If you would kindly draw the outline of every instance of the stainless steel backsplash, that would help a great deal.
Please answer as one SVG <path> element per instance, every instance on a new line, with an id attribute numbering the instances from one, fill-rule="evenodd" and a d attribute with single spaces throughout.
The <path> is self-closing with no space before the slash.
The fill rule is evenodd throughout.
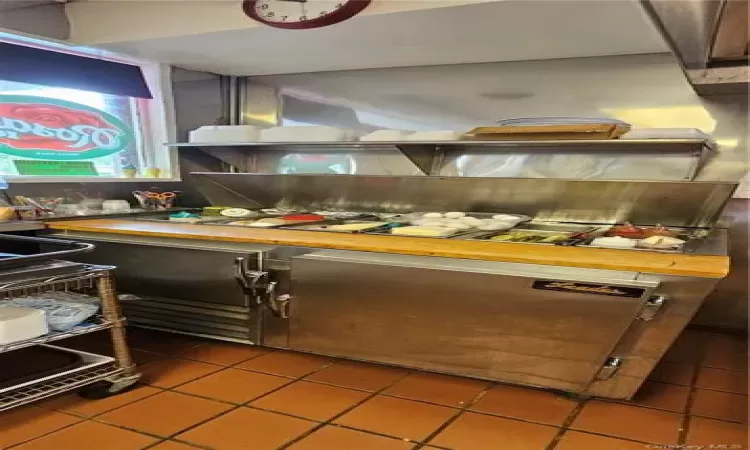
<path id="1" fill-rule="evenodd" d="M 607 223 L 630 221 L 642 224 L 661 224 L 673 226 L 712 226 L 735 188 L 735 183 L 711 182 L 680 182 L 616 181 L 439 177 L 319 175 L 224 174 L 192 173 L 199 190 L 212 204 L 254 207 L 269 207 L 273 206 L 398 212 L 435 211 L 507 212 L 524 214 L 546 220 Z"/>
<path id="2" fill-rule="evenodd" d="M 564 116 L 606 117 L 620 119 L 639 127 L 697 128 L 711 135 L 719 144 L 719 154 L 700 173 L 698 180 L 738 181 L 746 173 L 748 154 L 748 116 L 747 99 L 744 95 L 699 97 L 686 80 L 677 60 L 669 53 L 551 60 L 373 69 L 252 77 L 244 79 L 242 116 L 244 123 L 262 125 L 327 125 L 356 130 L 361 133 L 388 128 L 415 131 L 444 130 L 464 131 L 502 119 L 517 117 Z M 445 165 L 442 175 L 483 176 L 506 176 L 507 155 L 468 155 Z M 414 166 L 404 156 L 394 153 L 374 161 L 357 161 L 358 155 L 352 155 L 351 173 L 370 175 L 416 175 Z M 641 168 L 649 168 L 643 178 L 654 179 L 676 169 L 665 159 L 659 167 L 643 161 L 633 162 L 635 176 Z M 282 154 L 262 155 L 258 171 L 264 173 L 278 173 Z M 552 161 L 557 178 L 573 178 L 581 164 L 564 165 Z"/>

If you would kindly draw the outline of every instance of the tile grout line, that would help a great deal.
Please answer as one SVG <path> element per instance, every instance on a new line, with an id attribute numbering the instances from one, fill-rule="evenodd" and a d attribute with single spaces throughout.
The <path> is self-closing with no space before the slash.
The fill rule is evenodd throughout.
<path id="1" fill-rule="evenodd" d="M 742 373 L 749 374 L 748 370 L 735 369 L 731 368 L 724 367 L 706 366 L 701 366 L 704 368 L 719 370 L 737 373 Z"/>
<path id="2" fill-rule="evenodd" d="M 691 420 L 691 412 L 697 393 L 698 388 L 696 387 L 698 379 L 702 370 L 702 363 L 707 359 L 708 343 L 704 341 L 703 346 L 699 351 L 699 355 L 695 362 L 695 367 L 692 376 L 690 390 L 683 414 L 683 418 L 678 435 L 678 439 L 677 444 L 681 446 L 686 444 Z"/>
<path id="3" fill-rule="evenodd" d="M 701 390 L 721 393 L 734 395 L 743 396 L 747 397 L 750 396 L 750 393 L 740 393 L 731 391 L 715 389 L 702 387 L 694 386 L 695 390 Z M 701 369 L 705 368 L 706 367 L 701 367 Z M 747 376 L 750 378 L 750 375 Z"/>
<path id="4" fill-rule="evenodd" d="M 155 396 L 165 392 L 171 392 L 186 395 L 191 395 L 173 389 L 200 379 L 202 379 L 214 374 L 222 372 L 233 367 L 209 363 L 202 361 L 196 361 L 208 364 L 223 368 L 216 371 L 195 378 L 168 388 L 142 383 L 145 387 L 146 386 L 160 390 L 159 391 L 142 398 L 117 407 L 111 410 L 106 411 L 86 418 L 88 420 L 115 426 L 117 425 L 104 421 L 94 419 L 100 416 L 114 411 L 121 408 Z M 242 361 L 236 364 L 240 364 L 263 355 L 257 355 L 246 360 Z M 205 397 L 195 396 L 193 397 L 198 397 L 219 402 L 219 400 Z M 169 354 L 163 354 L 167 357 L 174 356 Z M 228 402 L 221 402 L 224 403 L 235 404 Z"/>
<path id="5" fill-rule="evenodd" d="M 551 450 L 555 448 L 562 439 L 565 434 L 571 428 L 569 428 L 581 412 L 585 406 L 590 400 L 590 398 L 585 398 L 580 401 L 577 401 L 577 403 L 571 411 L 566 417 L 563 421 L 558 427 L 559 428 L 557 434 L 555 435 L 547 446 L 545 450 Z"/>
<path id="6" fill-rule="evenodd" d="M 242 407 L 273 413 L 318 423 L 312 430 L 281 446 L 284 448 L 306 437 L 326 425 L 339 426 L 358 431 L 403 441 L 405 439 L 399 437 L 376 433 L 331 423 L 331 422 L 376 396 L 413 373 L 409 369 L 403 376 L 392 383 L 375 392 L 335 385 L 330 386 L 366 392 L 370 395 L 358 403 L 323 422 L 313 420 L 281 412 L 254 407 L 249 404 L 275 392 L 285 388 L 299 381 L 306 381 L 318 384 L 326 384 L 304 379 L 323 369 L 335 364 L 341 360 L 335 359 L 315 370 L 295 378 L 283 376 L 276 374 L 238 368 L 235 366 L 279 350 L 274 348 L 270 351 L 241 361 L 229 366 L 181 357 L 173 353 L 164 353 L 141 349 L 136 349 L 162 355 L 157 359 L 148 363 L 170 358 L 198 362 L 220 367 L 222 369 L 195 378 L 168 388 L 144 384 L 142 385 L 158 389 L 158 391 L 145 397 L 127 403 L 107 411 L 88 417 L 53 409 L 43 408 L 44 409 L 61 413 L 77 418 L 81 420 L 61 428 L 13 445 L 15 447 L 22 444 L 87 421 L 98 423 L 136 433 L 160 440 L 146 447 L 150 448 L 166 441 L 172 440 L 195 447 L 210 449 L 190 442 L 175 439 L 176 436 L 220 417 Z M 166 437 L 108 422 L 97 418 L 97 417 L 157 395 L 166 391 L 181 394 L 213 401 L 233 406 L 232 408 Z M 184 385 L 226 370 L 232 368 L 252 372 L 276 376 L 290 380 L 290 382 L 243 403 L 239 404 L 177 391 L 174 389 Z M 180 349 L 179 352 L 211 343 L 204 342 Z M 422 403 L 432 403 L 413 400 Z M 256 346 L 257 347 L 266 349 L 266 347 Z"/>
<path id="7" fill-rule="evenodd" d="M 281 415 L 289 417 L 318 423 L 318 425 L 303 435 L 299 437 L 300 439 L 308 436 L 324 426 L 329 425 L 403 441 L 404 439 L 399 437 L 357 428 L 345 425 L 332 423 L 332 421 L 378 395 L 406 400 L 435 406 L 448 407 L 447 405 L 409 398 L 383 394 L 385 390 L 412 374 L 413 372 L 408 373 L 391 384 L 375 392 L 369 391 L 362 389 L 305 379 L 318 371 L 335 364 L 338 361 L 335 361 L 297 378 L 288 378 L 290 382 L 280 387 L 267 392 L 241 404 L 234 403 L 209 397 L 177 391 L 173 392 L 231 405 L 233 408 L 222 413 L 220 415 L 226 414 L 240 407 L 246 407 L 257 410 Z M 320 421 L 284 412 L 266 409 L 249 405 L 251 403 L 287 387 L 299 381 L 303 381 L 311 383 L 346 389 L 349 389 L 371 394 L 353 406 L 331 418 L 325 421 Z M 507 419 L 527 423 L 562 428 L 564 425 L 555 426 L 548 423 L 537 422 L 526 419 L 498 414 L 479 411 L 469 411 L 468 409 L 480 399 L 483 394 L 498 383 L 493 383 L 463 408 L 450 407 L 456 409 L 461 409 L 478 414 Z M 572 429 L 570 430 L 642 444 L 649 444 L 651 443 L 615 436 L 582 430 Z M 435 437 L 431 435 L 421 441 L 408 441 L 417 444 L 416 450 L 428 444 L 427 440 Z M 450 423 L 444 424 L 447 426 L 441 426 L 440 432 L 459 417 L 462 413 L 460 412 L 450 419 Z M 177 439 L 172 435 L 169 439 L 195 446 L 197 445 L 190 442 Z M 239 369 L 255 373 L 265 374 L 287 378 L 276 374 L 252 371 L 245 369 Z M 573 421 L 575 417 L 569 416 L 564 423 L 569 425 Z M 553 440 L 553 442 L 563 434 L 561 431 Z M 172 388 L 160 388 L 165 391 L 172 391 Z M 299 440 L 292 441 L 284 445 L 291 445 Z M 579 406 L 586 401 L 579 403 L 576 408 L 583 407 Z M 190 382 L 187 382 L 174 387 L 178 387 Z M 643 407 L 647 409 L 661 409 L 645 407 Z M 217 416 L 207 420 L 214 420 Z M 209 376 L 208 374 L 197 379 Z M 185 429 L 179 433 L 189 430 Z M 641 407 L 640 405 L 632 405 L 634 406 Z M 574 409 L 571 414 L 576 410 Z"/>
<path id="8" fill-rule="evenodd" d="M 136 430 L 130 429 L 105 422 L 92 420 L 97 416 L 113 411 L 120 408 L 157 395 L 163 391 L 163 389 L 152 386 L 148 386 L 159 390 L 158 391 L 147 396 L 119 406 L 110 410 L 91 416 L 85 416 L 62 410 L 58 410 L 38 405 L 30 405 L 45 410 L 55 412 L 80 419 L 79 421 L 70 424 L 52 431 L 38 435 L 18 443 L 11 445 L 8 449 L 13 448 L 18 446 L 63 430 L 89 421 L 112 426 L 151 437 L 158 437 Z M 70 391 L 60 394 L 77 394 L 77 391 Z"/>
<path id="9" fill-rule="evenodd" d="M 101 420 L 96 418 L 100 416 L 124 407 L 155 396 L 167 391 L 187 395 L 191 395 L 177 391 L 172 389 L 197 380 L 233 367 L 234 366 L 223 366 L 203 361 L 195 361 L 222 367 L 222 369 L 196 378 L 187 382 L 179 384 L 170 388 L 164 388 L 143 383 L 141 384 L 158 390 L 157 391 L 142 398 L 124 404 L 110 410 L 106 411 L 90 416 L 85 416 L 70 412 L 37 406 L 42 409 L 56 412 L 78 418 L 81 420 L 55 430 L 12 445 L 10 448 L 38 439 L 62 430 L 88 421 L 102 424 L 147 436 L 153 438 L 161 439 L 162 441 L 169 440 L 173 435 L 165 438 L 162 436 L 127 427 Z M 240 364 L 272 352 L 268 352 L 260 355 L 257 355 L 235 364 Z M 173 354 L 154 352 L 163 356 L 160 360 L 174 356 Z M 195 397 L 202 398 L 219 402 L 220 400 L 203 397 L 193 395 Z M 202 343 L 183 349 L 193 348 L 200 345 L 204 345 L 207 343 Z M 71 391 L 64 394 L 77 394 L 77 391 Z M 226 413 L 237 408 L 232 408 L 219 415 Z M 157 446 L 158 442 L 147 447 Z M 236 406 L 236 404 L 225 402 L 221 402 Z M 191 361 L 193 360 L 182 358 L 175 358 Z M 288 383 L 282 387 L 285 387 L 294 382 Z M 219 417 L 214 415 L 210 420 Z"/>
<path id="10" fill-rule="evenodd" d="M 330 423 L 325 425 L 349 430 L 359 432 L 365 434 L 372 435 L 402 442 L 407 442 L 416 446 L 409 450 L 416 450 L 417 448 L 421 448 L 426 444 L 422 441 L 417 441 L 395 436 L 382 433 L 370 430 L 360 429 L 362 428 L 356 428 L 352 426 L 335 423 Z M 446 449 L 443 447 L 433 446 L 440 449 Z"/>
<path id="11" fill-rule="evenodd" d="M 33 405 L 49 411 L 58 412 L 85 420 L 95 421 L 93 419 L 97 417 L 114 411 L 124 407 L 155 396 L 166 391 L 181 393 L 183 392 L 174 391 L 170 388 L 165 388 L 144 383 L 136 382 L 136 384 L 133 390 L 140 386 L 156 389 L 157 391 L 144 397 L 133 400 L 106 411 L 94 414 L 90 416 L 83 415 L 72 411 L 67 411 L 63 409 L 56 409 L 39 405 Z M 178 387 L 195 380 L 223 371 L 223 369 L 199 377 L 184 383 L 175 386 L 173 387 Z M 72 394 L 77 395 L 77 391 L 69 391 L 58 395 Z M 99 422 L 102 423 L 110 424 L 106 422 Z M 114 395 L 120 395 L 120 393 Z"/>
<path id="12" fill-rule="evenodd" d="M 234 366 L 222 366 L 222 369 L 196 378 L 192 380 L 177 385 L 170 388 L 162 388 L 155 386 L 147 385 L 161 390 L 159 392 L 144 398 L 128 404 L 129 405 L 164 392 L 170 392 L 213 401 L 219 403 L 227 404 L 233 407 L 198 423 L 192 426 L 166 436 L 152 434 L 144 431 L 125 427 L 121 425 L 108 422 L 97 418 L 102 415 L 120 408 L 120 407 L 114 409 L 91 417 L 88 420 L 93 422 L 100 423 L 145 435 L 165 440 L 169 440 L 180 434 L 217 418 L 232 411 L 237 409 L 242 406 L 237 404 L 216 399 L 189 394 L 173 390 L 183 385 L 209 376 L 226 370 Z M 241 364 L 255 358 L 264 355 L 257 355 L 253 357 L 236 364 Z M 279 388 L 285 387 L 294 382 L 292 381 Z M 197 446 L 194 444 L 190 443 L 191 446 Z M 200 446 L 198 448 L 208 448 Z"/>
<path id="13" fill-rule="evenodd" d="M 191 426 L 169 435 L 167 439 L 171 439 L 181 443 L 188 443 L 196 447 L 196 444 L 181 440 L 175 438 L 179 435 L 194 429 L 220 417 L 244 407 L 249 407 L 248 403 L 252 402 L 272 393 L 287 387 L 316 372 L 335 363 L 335 360 L 322 366 L 315 370 L 305 374 L 297 378 L 288 378 L 290 382 L 270 391 L 260 395 L 246 402 L 238 404 L 214 399 L 210 400 L 233 406 L 231 408 L 219 414 L 197 423 Z M 266 355 L 262 354 L 236 364 L 241 364 L 245 362 Z M 177 391 L 174 392 L 199 398 L 206 398 Z M 184 383 L 174 387 L 176 388 L 187 383 Z M 225 369 L 235 368 L 230 366 Z M 209 447 L 199 446 L 201 448 L 207 448 Z M 211 373 L 217 373 L 221 371 Z"/>
<path id="14" fill-rule="evenodd" d="M 223 371 L 233 368 L 233 366 L 228 366 L 223 369 L 194 379 L 190 381 L 163 390 L 175 393 L 204 399 L 233 406 L 232 407 L 218 414 L 194 424 L 191 426 L 180 430 L 167 436 L 166 440 L 173 439 L 180 434 L 184 433 L 222 416 L 245 406 L 247 402 L 239 404 L 225 401 L 213 398 L 204 397 L 186 393 L 174 390 L 174 389 L 184 385 Z M 275 389 L 250 400 L 251 402 L 271 393 L 277 391 L 297 382 L 300 379 L 295 379 L 287 378 L 291 381 Z M 258 355 L 236 364 L 241 364 L 245 362 L 264 355 Z M 326 365 L 316 370 L 316 371 L 328 366 Z M 199 446 L 199 448 L 209 448 L 207 447 Z M 193 447 L 197 444 L 190 443 Z M 189 443 L 188 440 L 183 442 Z M 302 376 L 308 376 L 308 374 Z"/>
<path id="15" fill-rule="evenodd" d="M 138 430 L 105 422 L 93 420 L 93 418 L 80 420 L 80 421 L 43 434 L 13 445 L 6 448 L 10 449 L 29 442 L 45 437 L 71 427 L 89 422 L 105 425 L 131 432 L 159 440 L 165 440 L 165 437 Z"/>
<path id="16" fill-rule="evenodd" d="M 415 449 L 423 448 L 426 445 L 451 425 L 471 407 L 487 394 L 491 389 L 498 385 L 496 383 L 490 383 L 488 386 L 476 395 L 459 409 L 457 413 L 448 419 L 441 425 L 431 433 L 421 440 L 419 444 Z"/>
<path id="17" fill-rule="evenodd" d="M 729 419 L 713 417 L 704 415 L 694 414 L 685 414 L 688 415 L 692 418 L 692 417 L 696 417 L 708 419 L 716 421 L 724 422 L 732 424 L 738 424 L 748 426 L 750 426 L 747 422 L 735 420 L 729 420 Z"/>
<path id="18" fill-rule="evenodd" d="M 11 445 L 6 449 L 11 449 L 29 442 L 38 439 L 52 434 L 79 424 L 86 422 L 87 420 L 83 419 L 76 422 L 67 425 L 57 429 L 42 434 L 22 441 Z M 79 418 L 81 417 L 73 416 L 75 417 Z"/>
<path id="19" fill-rule="evenodd" d="M 394 385 L 412 375 L 413 371 L 407 370 L 404 375 L 391 383 L 375 391 L 371 391 L 368 396 L 346 409 L 324 421 L 306 432 L 287 442 L 280 446 L 277 450 L 284 450 L 328 425 L 335 426 L 339 425 L 332 423 L 335 420 L 350 412 Z M 388 436 L 402 441 L 405 439 L 392 436 Z M 309 373 L 306 377 L 311 375 Z"/>
<path id="20" fill-rule="evenodd" d="M 263 394 L 239 405 L 233 403 L 186 393 L 174 390 L 174 389 L 225 370 L 231 368 L 257 373 L 267 373 L 254 370 L 242 369 L 236 366 L 259 357 L 272 353 L 277 349 L 255 356 L 228 366 L 221 365 L 193 359 L 181 357 L 175 354 L 155 352 L 149 350 L 137 349 L 139 350 L 159 354 L 161 358 L 153 361 L 157 361 L 166 358 L 173 358 L 182 360 L 193 361 L 209 364 L 222 367 L 221 369 L 174 386 L 169 388 L 161 388 L 157 386 L 149 386 L 158 389 L 158 392 L 119 406 L 111 410 L 90 417 L 80 416 L 76 414 L 58 410 L 52 410 L 57 412 L 64 413 L 82 420 L 45 434 L 30 439 L 31 441 L 75 425 L 90 421 L 101 423 L 135 432 L 151 437 L 156 437 L 162 440 L 148 446 L 149 448 L 166 441 L 173 440 L 176 442 L 184 442 L 177 439 L 172 439 L 175 436 L 219 417 L 243 406 L 250 408 L 302 419 L 310 421 L 309 419 L 280 412 L 249 406 L 249 404 L 257 400 L 289 386 L 299 381 L 303 381 L 366 392 L 370 395 L 358 403 L 323 422 L 311 420 L 319 424 L 306 433 L 285 444 L 279 448 L 287 448 L 325 426 L 330 425 L 355 430 L 366 433 L 390 438 L 403 441 L 404 439 L 392 436 L 332 423 L 332 421 L 347 413 L 378 395 L 394 398 L 403 398 L 407 400 L 422 403 L 441 406 L 445 407 L 446 405 L 421 400 L 417 400 L 383 393 L 387 389 L 415 372 L 408 371 L 405 375 L 384 388 L 374 392 L 365 391 L 361 389 L 304 379 L 316 372 L 339 362 L 339 360 L 335 360 L 330 363 L 320 367 L 314 371 L 296 378 L 284 377 L 277 374 L 267 374 L 283 378 L 287 378 L 291 381 L 278 388 Z M 198 424 L 171 435 L 166 438 L 131 429 L 100 421 L 93 418 L 107 413 L 159 394 L 165 391 L 170 391 L 232 405 L 234 407 Z M 494 384 L 479 394 L 470 402 L 459 409 L 459 412 L 426 438 L 420 441 L 408 441 L 417 444 L 416 449 L 424 447 L 429 440 L 433 438 L 453 422 L 486 393 Z M 692 386 L 689 386 L 691 391 L 686 408 L 688 412 L 692 404 L 692 398 L 697 389 L 695 382 L 702 367 L 701 362 L 698 362 L 694 370 Z M 557 442 L 569 428 L 569 426 L 575 418 L 573 410 L 562 426 L 559 426 L 563 431 L 556 436 L 548 448 L 550 450 L 555 446 Z M 618 437 L 583 431 L 587 433 L 615 438 L 633 442 L 641 442 Z M 183 351 L 204 345 L 211 344 L 203 342 L 180 350 Z M 682 430 L 680 442 L 683 442 L 682 438 L 682 434 L 687 434 L 687 425 L 684 425 Z M 186 441 L 184 441 L 185 444 L 199 448 L 207 448 Z M 506 417 L 499 414 L 476 412 L 482 414 L 493 416 Z M 509 419 L 533 423 L 538 423 L 512 417 L 507 417 Z M 659 408 L 653 408 L 646 406 L 632 405 L 644 408 L 662 410 Z M 580 402 L 575 408 L 580 410 L 583 406 Z M 687 422 L 689 414 L 685 412 L 685 422 Z M 29 441 L 29 440 L 14 445 L 14 447 Z M 266 349 L 266 347 L 257 346 L 255 347 Z M 733 422 L 721 419 L 717 419 L 729 422 Z"/>
<path id="21" fill-rule="evenodd" d="M 144 399 L 149 398 L 163 392 L 163 389 L 152 386 L 148 386 L 159 390 L 156 392 L 147 396 L 119 406 L 110 410 L 91 416 L 85 416 L 71 412 L 46 407 L 39 405 L 32 404 L 32 406 L 48 411 L 55 412 L 80 419 L 79 421 L 70 424 L 52 431 L 38 435 L 18 443 L 11 445 L 9 449 L 55 433 L 63 430 L 89 421 L 97 423 L 101 423 L 123 429 L 129 431 L 133 431 L 151 437 L 157 437 L 143 432 L 122 427 L 104 422 L 95 421 L 93 418 L 99 415 L 113 411 L 122 407 L 130 405 Z M 77 395 L 78 390 L 74 390 L 58 394 L 59 395 L 72 394 Z M 159 353 L 160 355 L 167 356 L 166 354 Z M 49 399 L 40 399 L 44 401 Z"/>
<path id="22" fill-rule="evenodd" d="M 562 425 L 553 425 L 549 423 L 531 420 L 514 416 L 510 416 L 494 412 L 475 410 L 469 410 L 468 408 L 478 401 L 481 398 L 477 398 L 472 404 L 468 406 L 467 411 L 475 414 L 507 419 L 525 423 L 555 427 L 559 427 Z M 456 407 L 444 404 L 390 394 L 382 393 L 378 395 L 386 397 L 405 400 L 413 402 L 436 406 L 453 408 L 454 409 L 461 409 L 461 407 Z M 338 385 L 314 380 L 301 379 L 298 381 L 304 381 L 317 384 L 354 390 L 367 393 L 372 392 L 361 389 L 352 387 Z M 526 389 L 534 389 L 528 387 L 492 382 L 488 382 L 494 385 L 503 385 L 520 387 Z M 643 406 L 643 408 L 660 410 L 658 411 L 675 412 L 673 411 L 660 409 Z M 280 412 L 278 413 L 288 415 L 293 417 L 302 418 L 302 417 Z M 482 394 L 492 388 L 489 388 L 477 395 Z M 489 381 L 481 379 L 477 381 Z M 642 407 L 639 405 L 631 405 L 633 406 Z M 263 408 L 254 407 L 258 410 Z M 550 392 L 545 389 L 544 392 Z M 336 425 L 346 427 L 345 425 Z M 575 402 L 579 403 L 583 400 Z"/>
<path id="23" fill-rule="evenodd" d="M 346 389 L 368 394 L 368 397 L 359 402 L 358 405 L 368 400 L 374 396 L 373 392 L 364 389 L 312 380 L 305 378 L 328 366 L 324 366 L 299 378 L 289 378 L 270 373 L 252 371 L 245 369 L 240 370 L 266 375 L 270 375 L 288 379 L 289 383 L 260 395 L 240 404 L 197 394 L 173 390 L 172 388 L 158 388 L 164 391 L 170 391 L 181 394 L 234 406 L 245 406 L 254 409 L 283 415 L 294 418 L 324 423 L 324 422 L 285 412 L 267 409 L 255 406 L 249 404 L 298 382 L 304 382 L 337 388 Z M 560 427 L 560 425 L 552 425 L 548 423 L 491 412 L 474 410 L 467 410 L 480 398 L 476 398 L 473 402 L 466 407 L 467 411 L 472 413 L 537 425 Z M 384 394 L 381 390 L 376 394 L 385 397 L 398 399 L 435 406 L 452 408 L 458 410 L 463 408 L 439 403 L 388 394 Z M 403 438 L 369 431 L 370 433 L 398 439 Z M 334 425 L 362 431 L 368 431 L 344 425 L 336 424 Z M 383 389 L 385 390 L 409 375 L 406 375 Z M 643 407 L 647 409 L 655 409 L 659 411 L 674 412 L 674 411 Z M 182 386 L 191 382 L 186 382 L 174 388 Z M 484 394 L 489 388 L 477 395 Z M 641 405 L 631 405 L 639 407 Z M 210 376 L 211 374 L 202 377 Z"/>
<path id="24" fill-rule="evenodd" d="M 625 437 L 606 434 L 599 432 L 590 431 L 581 429 L 568 428 L 564 431 L 570 431 L 585 434 L 595 435 L 612 439 L 625 441 L 644 445 L 645 446 L 656 446 L 650 448 L 679 448 L 675 446 L 669 447 L 665 447 L 665 444 L 660 444 L 652 442 L 642 441 L 637 440 L 630 438 Z"/>
<path id="25" fill-rule="evenodd" d="M 605 398 L 594 398 L 599 401 L 627 406 L 631 407 L 642 408 L 650 410 L 660 411 L 683 415 L 685 414 L 685 410 L 680 411 L 678 410 L 662 408 L 654 406 L 635 403 L 630 400 L 615 399 Z M 668 383 L 662 383 L 664 384 L 668 384 L 672 386 L 677 386 L 681 387 L 688 388 L 688 390 L 692 390 L 691 386 L 679 385 Z"/>
<path id="26" fill-rule="evenodd" d="M 251 360 L 274 353 L 278 352 L 278 349 L 268 347 L 264 347 L 257 345 L 250 345 L 249 348 L 255 348 L 260 349 L 266 352 L 256 355 L 255 355 L 241 361 L 227 365 L 214 363 L 202 360 L 187 357 L 179 355 L 180 352 L 198 347 L 199 346 L 209 345 L 213 343 L 205 343 L 182 350 L 176 353 L 164 354 L 168 357 L 171 357 L 177 359 L 216 365 L 220 365 L 228 367 L 233 367 L 237 365 L 242 364 Z M 236 344 L 239 345 L 244 345 L 242 344 Z"/>
<path id="27" fill-rule="evenodd" d="M 158 441 L 154 443 L 146 446 L 139 450 L 147 450 L 153 448 L 158 445 L 168 442 L 168 439 L 159 439 L 161 440 L 156 440 Z"/>
<path id="28" fill-rule="evenodd" d="M 625 437 L 612 435 L 581 429 L 571 428 L 571 426 L 575 420 L 580 414 L 587 403 L 592 400 L 602 400 L 592 397 L 580 401 L 572 411 L 560 427 L 562 431 L 556 436 L 553 439 L 545 450 L 551 450 L 555 448 L 567 432 L 571 431 L 599 436 L 636 443 L 646 445 L 664 445 L 634 439 Z M 633 405 L 637 407 L 641 405 Z"/>
<path id="29" fill-rule="evenodd" d="M 205 364 L 211 365 L 216 367 L 220 367 L 220 369 L 184 382 L 182 382 L 170 387 L 162 387 L 143 383 L 149 386 L 173 392 L 181 393 L 183 392 L 175 391 L 174 389 L 221 372 L 234 368 L 240 370 L 245 370 L 234 367 L 235 366 L 266 355 L 273 352 L 269 352 L 258 355 L 249 358 L 232 365 L 224 365 L 201 361 L 178 357 L 172 354 L 168 354 L 167 357 L 169 358 L 192 362 L 199 362 Z"/>

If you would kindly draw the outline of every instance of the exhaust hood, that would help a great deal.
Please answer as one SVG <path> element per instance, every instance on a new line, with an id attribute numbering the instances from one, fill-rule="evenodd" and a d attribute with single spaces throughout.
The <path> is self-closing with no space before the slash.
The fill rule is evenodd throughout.
<path id="1" fill-rule="evenodd" d="M 675 53 L 679 57 L 689 81 L 700 95 L 747 93 L 750 82 L 750 70 L 748 66 L 748 1 L 742 0 L 643 0 L 643 4 Z"/>

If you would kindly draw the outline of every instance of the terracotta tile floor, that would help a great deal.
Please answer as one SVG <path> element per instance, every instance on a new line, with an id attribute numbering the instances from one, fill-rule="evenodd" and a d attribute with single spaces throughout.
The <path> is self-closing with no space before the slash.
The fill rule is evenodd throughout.
<path id="1" fill-rule="evenodd" d="M 577 400 L 555 393 L 463 378 L 234 344 L 132 328 L 129 339 L 144 376 L 137 389 L 103 400 L 84 400 L 71 393 L 0 414 L 0 449 L 111 450 L 155 449 L 160 450 L 214 449 L 219 450 L 406 450 L 411 449 L 496 450 L 631 450 L 655 448 L 747 448 L 747 338 L 691 328 L 678 340 L 632 401 Z M 97 333 L 62 342 L 74 347 L 101 352 L 109 352 L 108 335 Z"/>

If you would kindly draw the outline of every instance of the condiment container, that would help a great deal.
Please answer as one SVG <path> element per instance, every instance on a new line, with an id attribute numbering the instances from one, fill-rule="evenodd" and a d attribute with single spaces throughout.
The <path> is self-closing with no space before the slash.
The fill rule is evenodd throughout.
<path id="1" fill-rule="evenodd" d="M 592 241 L 591 246 L 614 248 L 635 248 L 638 242 L 636 239 L 631 239 L 617 236 L 615 237 L 603 237 L 597 238 Z"/>
<path id="2" fill-rule="evenodd" d="M 102 203 L 102 207 L 103 211 L 108 213 L 123 212 L 129 212 L 131 208 L 129 203 L 125 200 L 107 200 Z"/>
<path id="3" fill-rule="evenodd" d="M 254 142 L 259 140 L 260 130 L 258 127 L 250 125 L 219 125 L 217 126 L 203 126 L 189 132 L 189 142 L 193 143 L 200 142 L 216 143 L 225 142 Z"/>
<path id="4" fill-rule="evenodd" d="M 326 126 L 281 126 L 261 130 L 260 135 L 260 140 L 266 142 L 283 142 L 346 141 L 354 138 L 354 133 L 350 130 Z"/>
<path id="5" fill-rule="evenodd" d="M 41 310 L 27 307 L 8 306 L 0 307 L 0 345 L 6 344 L 34 338 L 49 333 L 45 312 Z"/>

